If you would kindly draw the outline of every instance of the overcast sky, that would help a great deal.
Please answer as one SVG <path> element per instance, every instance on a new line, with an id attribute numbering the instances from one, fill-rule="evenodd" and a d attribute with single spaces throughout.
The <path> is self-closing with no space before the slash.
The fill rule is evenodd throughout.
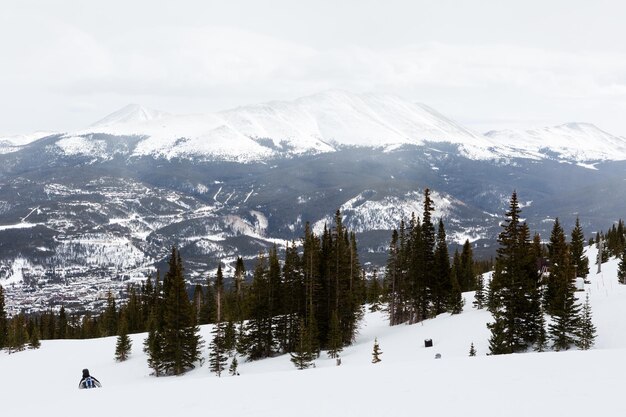
<path id="1" fill-rule="evenodd" d="M 45 130 L 66 131 L 84 127 L 131 102 L 174 113 L 205 112 L 276 99 L 291 99 L 329 89 L 392 93 L 428 105 L 479 132 L 494 129 L 544 126 L 576 121 L 593 123 L 612 133 L 626 136 L 626 2 L 561 0 L 399 1 L 338 0 L 230 1 L 151 0 L 61 1 L 0 0 L 0 134 L 11 134 Z"/>

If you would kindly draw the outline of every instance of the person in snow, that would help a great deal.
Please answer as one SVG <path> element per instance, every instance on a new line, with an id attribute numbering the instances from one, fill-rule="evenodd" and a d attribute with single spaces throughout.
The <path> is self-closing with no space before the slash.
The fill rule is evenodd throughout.
<path id="1" fill-rule="evenodd" d="M 91 376 L 88 369 L 83 369 L 82 373 L 82 377 L 79 383 L 79 389 L 92 388 L 101 387 L 101 384 L 95 377 Z"/>

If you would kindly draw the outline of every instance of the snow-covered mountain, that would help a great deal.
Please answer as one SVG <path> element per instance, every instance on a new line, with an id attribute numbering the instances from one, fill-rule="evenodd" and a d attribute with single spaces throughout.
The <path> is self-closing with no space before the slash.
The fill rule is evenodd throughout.
<path id="1" fill-rule="evenodd" d="M 260 160 L 274 157 L 331 152 L 340 147 L 352 146 L 365 147 L 384 147 L 406 145 L 424 145 L 427 141 L 457 144 L 464 155 L 474 158 L 494 158 L 502 156 L 490 140 L 458 124 L 425 105 L 413 103 L 395 96 L 378 94 L 353 94 L 341 91 L 330 91 L 290 101 L 278 101 L 241 107 L 216 113 L 191 115 L 170 115 L 133 105 L 114 113 L 75 135 L 103 133 L 121 136 L 135 135 L 144 137 L 132 152 L 134 156 L 155 156 L 170 159 L 174 157 L 229 160 L 243 162 Z"/>
<path id="2" fill-rule="evenodd" d="M 422 146 L 428 143 L 447 143 L 457 146 L 459 154 L 474 160 L 508 160 L 516 158 L 537 159 L 554 159 L 578 163 L 586 163 L 601 160 L 626 160 L 626 139 L 612 135 L 590 124 L 576 123 L 525 131 L 490 131 L 484 135 L 474 132 L 425 105 L 387 94 L 355 94 L 343 91 L 329 91 L 289 101 L 276 101 L 240 107 L 215 113 L 184 115 L 174 115 L 133 104 L 115 112 L 81 131 L 69 133 L 68 137 L 89 137 L 94 134 L 106 134 L 118 136 L 136 136 L 142 138 L 129 152 L 131 156 L 139 157 L 146 156 L 169 159 L 175 158 L 247 162 L 302 155 L 333 152 L 346 147 L 362 147 L 392 149 L 404 145 Z M 100 146 L 84 146 L 84 154 L 106 159 Z M 62 147 L 64 153 L 68 149 L 74 153 L 74 147 Z"/>
<path id="3" fill-rule="evenodd" d="M 485 135 L 501 146 L 506 146 L 519 151 L 528 155 L 534 155 L 538 158 L 547 158 L 556 157 L 569 161 L 581 162 L 626 160 L 626 138 L 615 136 L 600 129 L 593 124 L 583 123 L 568 123 L 562 125 L 530 130 L 504 130 L 487 132 Z"/>

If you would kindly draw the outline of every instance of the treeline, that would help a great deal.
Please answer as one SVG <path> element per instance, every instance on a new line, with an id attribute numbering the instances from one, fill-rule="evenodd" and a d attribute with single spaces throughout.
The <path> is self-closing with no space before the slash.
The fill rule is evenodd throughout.
<path id="1" fill-rule="evenodd" d="M 434 208 L 429 189 L 424 189 L 424 197 L 423 216 L 421 220 L 413 215 L 407 225 L 402 220 L 398 229 L 392 232 L 384 284 L 385 300 L 388 304 L 390 326 L 406 322 L 415 323 L 447 311 L 456 314 L 462 312 L 463 303 L 462 292 L 473 290 L 476 284 L 476 276 L 471 245 L 466 240 L 461 253 L 456 250 L 451 262 L 449 254 L 444 223 L 440 218 L 435 232 L 435 224 L 432 218 Z"/>
<path id="2" fill-rule="evenodd" d="M 209 344 L 211 369 L 218 373 L 222 372 L 226 356 L 245 355 L 250 361 L 284 353 L 291 353 L 297 367 L 305 369 L 322 350 L 335 358 L 343 348 L 354 341 L 366 296 L 365 276 L 358 259 L 356 237 L 343 226 L 341 214 L 337 210 L 333 226 L 317 237 L 307 224 L 300 246 L 293 242 L 286 248 L 284 259 L 280 260 L 276 247 L 258 255 L 249 283 L 242 259 L 237 260 L 231 286 L 226 284 L 220 263 L 215 276 L 208 277 L 205 285 L 196 285 L 190 300 L 185 289 L 183 262 L 177 249 L 173 247 L 165 276 L 148 277 L 140 286 L 129 286 L 127 301 L 119 307 L 110 293 L 104 310 L 100 315 L 67 316 L 63 307 L 58 314 L 48 312 L 35 316 L 17 315 L 10 321 L 26 335 L 11 343 L 11 350 L 19 350 L 27 346 L 31 334 L 44 339 L 65 338 L 88 338 L 118 335 L 117 359 L 123 360 L 129 347 L 127 335 L 131 333 L 149 332 L 144 347 L 149 357 L 149 364 L 157 375 L 179 374 L 193 367 L 195 362 L 201 359 L 203 342 L 198 335 L 198 324 L 215 323 L 213 337 Z"/>

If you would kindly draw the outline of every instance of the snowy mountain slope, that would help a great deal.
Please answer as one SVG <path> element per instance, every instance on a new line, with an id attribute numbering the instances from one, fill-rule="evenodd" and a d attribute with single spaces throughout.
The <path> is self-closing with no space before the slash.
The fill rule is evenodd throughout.
<path id="1" fill-rule="evenodd" d="M 292 142 L 297 142 L 303 139 L 319 140 L 340 146 L 354 146 L 377 147 L 396 144 L 406 144 L 423 145 L 425 141 L 446 142 L 461 144 L 469 150 L 476 148 L 486 152 L 491 143 L 475 133 L 446 118 L 427 106 L 413 103 L 393 95 L 373 94 L 353 94 L 342 91 L 329 91 L 298 99 L 292 102 L 279 101 L 243 107 L 220 113 L 246 136 L 255 137 L 284 138 Z"/>
<path id="2" fill-rule="evenodd" d="M 560 159 L 577 162 L 626 160 L 626 138 L 615 136 L 600 129 L 593 124 L 583 123 L 569 123 L 558 126 L 529 130 L 513 130 L 491 131 L 484 134 L 499 145 L 507 146 L 515 150 L 519 150 L 526 153 L 534 154 L 539 158 L 550 158 L 556 156 Z"/>
<path id="3" fill-rule="evenodd" d="M 133 349 L 129 360 L 120 364 L 114 361 L 115 338 L 75 341 L 69 340 L 43 341 L 41 349 L 13 354 L 0 353 L 0 391 L 3 395 L 3 415 L 83 416 L 106 417 L 120 414 L 142 416 L 164 416 L 180 414 L 234 416 L 358 416 L 363 417 L 428 415 L 433 416 L 520 416 L 557 414 L 578 417 L 594 415 L 623 416 L 626 410 L 621 394 L 623 377 L 626 372 L 626 321 L 626 287 L 616 284 L 617 259 L 604 264 L 602 275 L 591 274 L 585 291 L 589 293 L 598 334 L 596 346 L 593 350 L 487 356 L 489 331 L 484 325 L 492 319 L 487 311 L 471 309 L 472 293 L 464 293 L 466 303 L 463 314 L 452 316 L 447 313 L 418 324 L 389 327 L 383 312 L 367 313 L 355 344 L 342 352 L 342 364 L 339 368 L 324 353 L 316 362 L 316 369 L 296 371 L 286 355 L 255 362 L 246 362 L 240 358 L 240 376 L 218 378 L 207 370 L 207 363 L 183 376 L 156 378 L 150 376 L 142 346 L 145 334 L 132 335 Z M 85 366 L 104 384 L 102 389 L 85 391 L 77 389 L 80 373 Z M 380 364 L 371 364 L 373 338 L 378 339 L 382 352 Z M 37 401 L 32 401 L 33 374 L 44 389 L 37 390 Z M 205 341 L 209 339 L 211 326 L 203 326 L 201 331 Z M 475 343 L 477 357 L 468 357 L 470 343 Z M 433 348 L 425 348 L 423 342 L 427 338 L 434 340 Z M 441 353 L 442 359 L 434 360 L 435 353 Z"/>
<path id="4" fill-rule="evenodd" d="M 355 94 L 339 91 L 330 91 L 290 101 L 279 101 L 241 107 L 217 113 L 179 116 L 149 113 L 145 109 L 133 107 L 124 108 L 90 127 L 74 134 L 104 133 L 115 135 L 133 135 L 146 137 L 133 152 L 134 156 L 151 155 L 170 159 L 176 157 L 230 160 L 243 162 L 266 159 L 270 157 L 331 152 L 338 146 L 355 146 L 378 147 L 401 144 L 423 145 L 427 141 L 457 143 L 463 155 L 477 159 L 487 159 L 501 156 L 489 139 L 475 133 L 446 118 L 429 107 L 413 103 L 392 95 Z"/>

